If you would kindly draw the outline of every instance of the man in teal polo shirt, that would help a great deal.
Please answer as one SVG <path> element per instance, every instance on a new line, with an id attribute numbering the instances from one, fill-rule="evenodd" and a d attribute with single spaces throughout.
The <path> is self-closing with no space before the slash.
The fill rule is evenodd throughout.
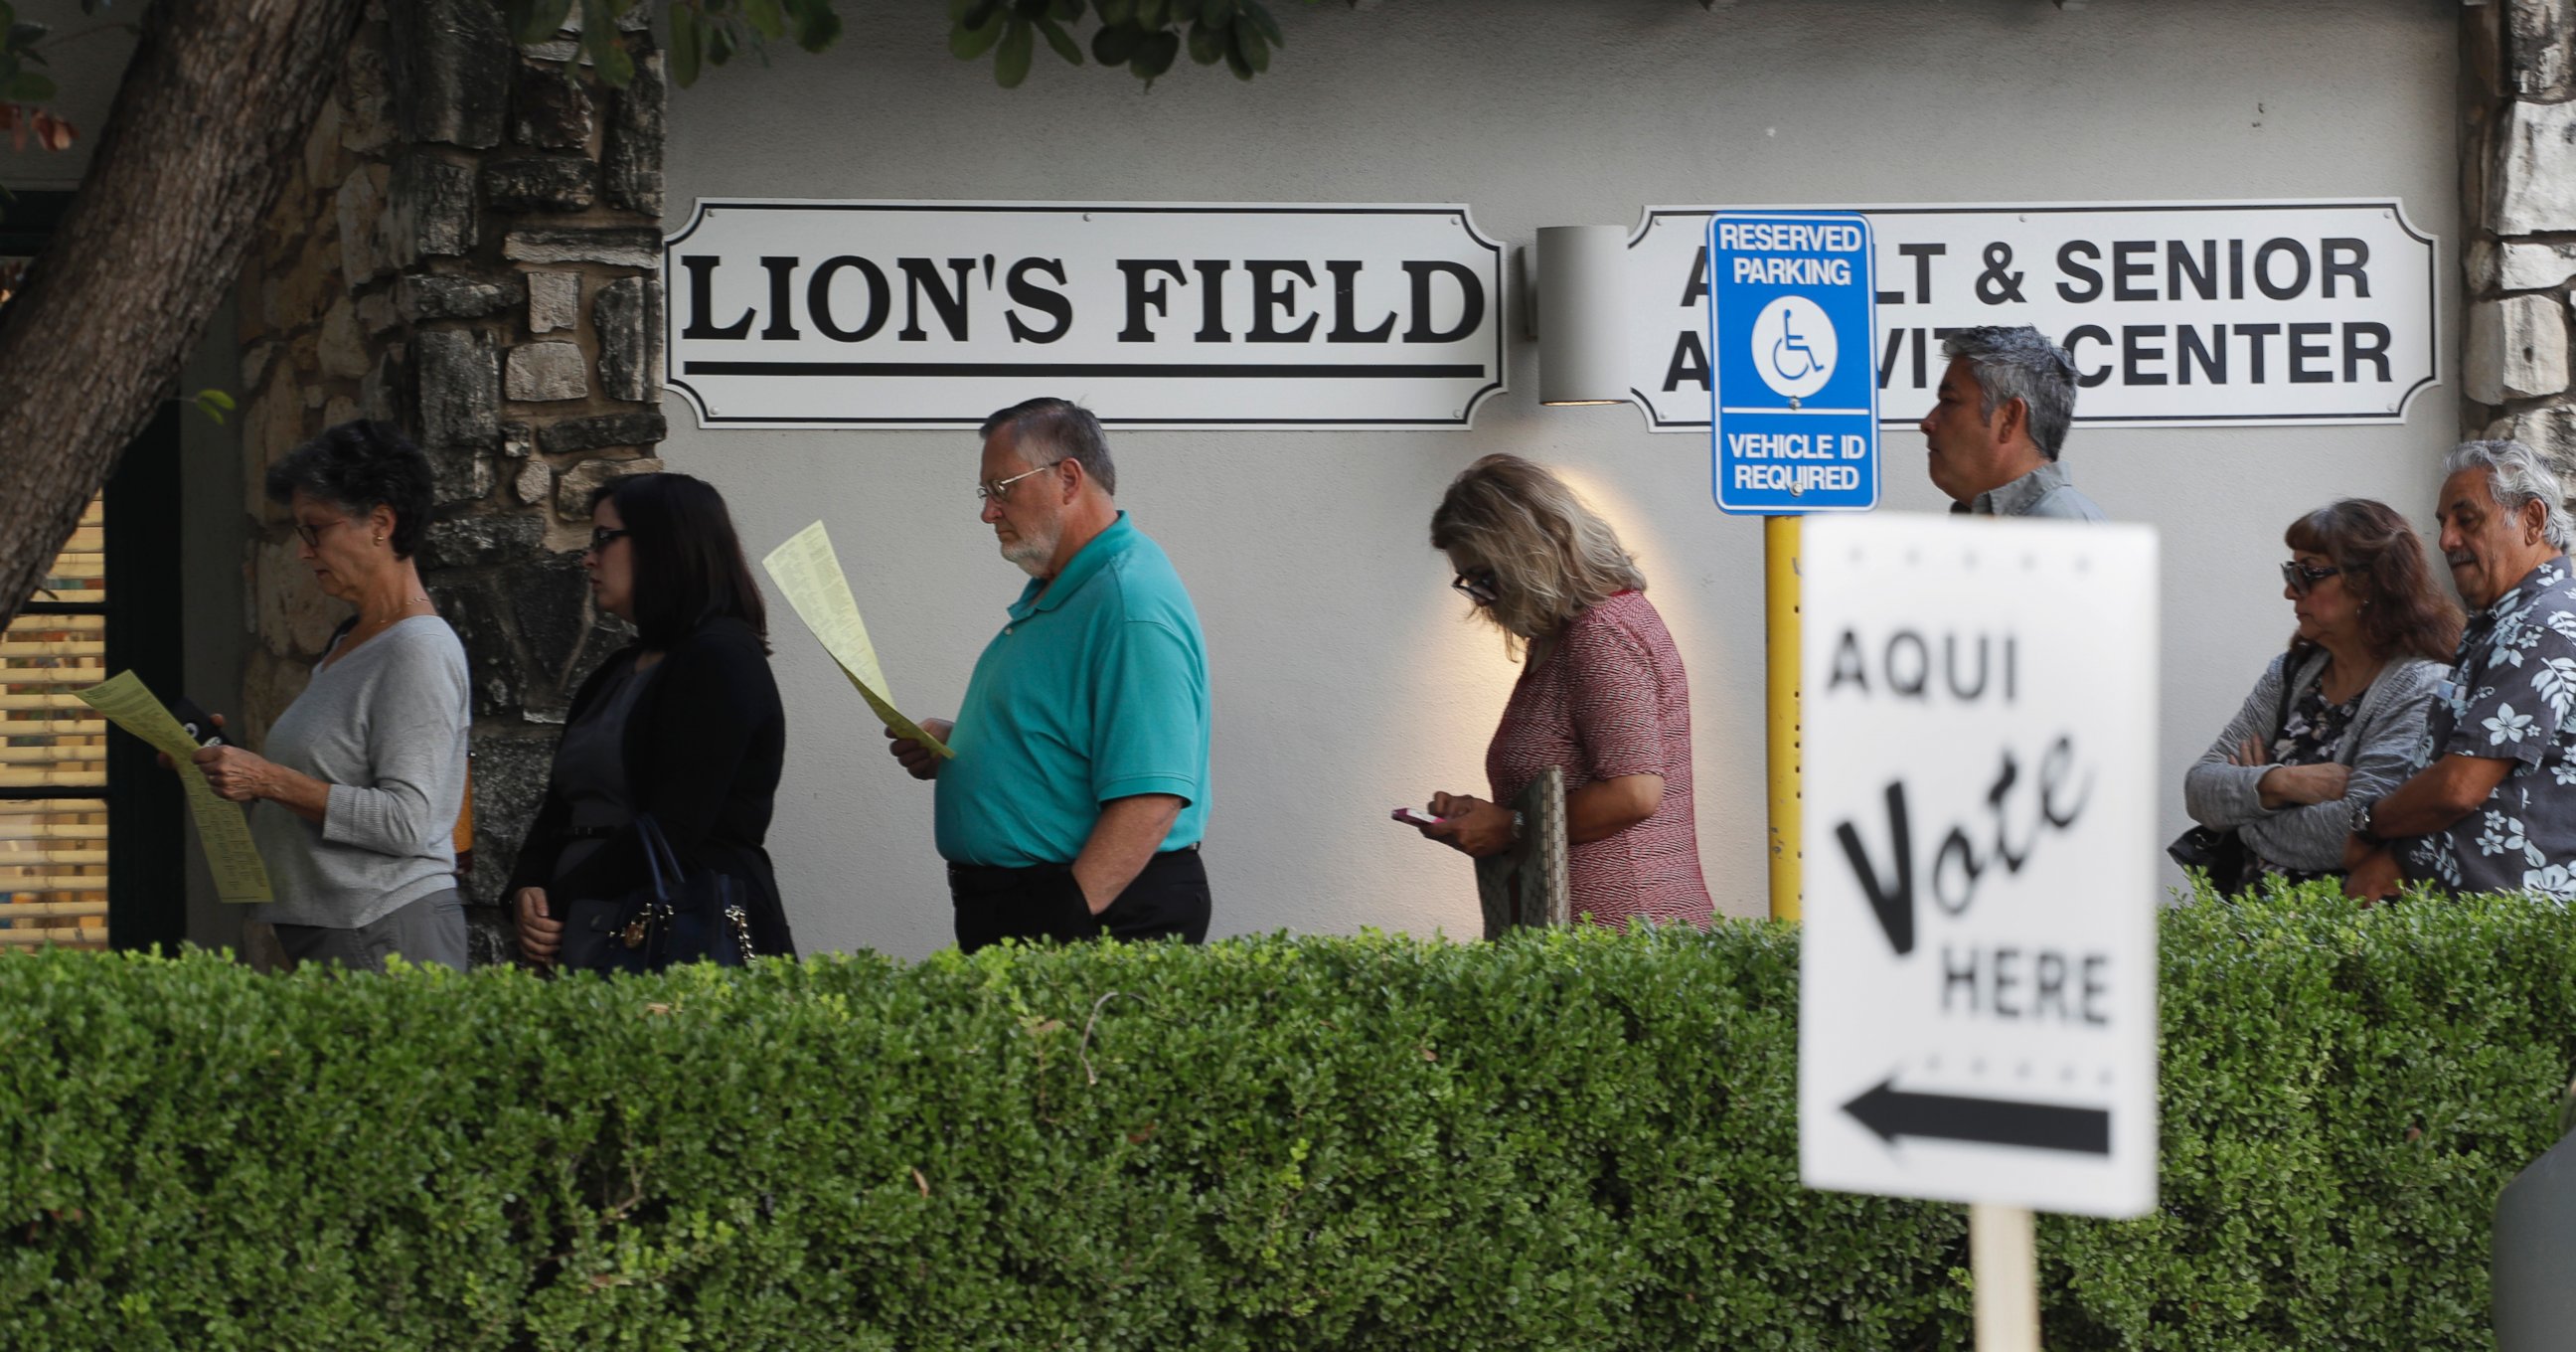
<path id="1" fill-rule="evenodd" d="M 994 529 L 1002 554 L 1032 577 L 979 659 L 955 721 L 924 723 L 956 753 L 945 762 L 911 739 L 894 740 L 892 752 L 914 777 L 935 780 L 936 848 L 948 860 L 958 943 L 968 953 L 1002 939 L 1178 938 L 1203 942 L 1210 915 L 1209 889 L 1198 849 L 1206 818 L 1211 713 L 1204 644 L 1194 605 L 1165 554 L 1114 505 L 1115 472 L 1100 425 L 1090 412 L 1066 400 L 1040 397 L 994 414 L 982 427 L 982 520 Z"/>

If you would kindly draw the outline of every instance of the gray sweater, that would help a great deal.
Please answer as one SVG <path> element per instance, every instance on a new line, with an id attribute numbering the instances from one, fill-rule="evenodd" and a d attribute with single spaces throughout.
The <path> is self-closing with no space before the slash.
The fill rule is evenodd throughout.
<path id="1" fill-rule="evenodd" d="M 2274 659 L 2238 713 L 2185 778 L 2186 809 L 2197 822 L 2215 828 L 2237 827 L 2249 847 L 2264 860 L 2298 871 L 2340 871 L 2352 803 L 2384 796 L 2411 774 L 2435 690 L 2450 668 L 2420 657 L 2389 661 L 2364 695 L 2353 724 L 2338 747 L 2336 759 L 2352 770 L 2343 800 L 2266 810 L 2257 786 L 2270 765 L 2238 766 L 2226 762 L 2228 752 L 2250 738 L 2269 743 L 2278 733 L 2278 720 L 2287 654 Z M 2288 703 L 2291 708 L 2319 681 L 2329 658 L 2321 651 L 2302 662 L 2292 681 Z"/>
<path id="2" fill-rule="evenodd" d="M 278 900 L 254 909 L 254 918 L 272 923 L 346 929 L 367 925 L 407 903 L 455 886 L 452 835 L 465 789 L 470 706 L 466 656 L 452 628 L 437 616 L 404 619 L 314 674 L 309 685 L 276 721 L 261 752 L 267 759 L 330 785 L 322 823 L 307 822 L 280 803 L 262 800 L 253 807 L 250 826 Z"/>

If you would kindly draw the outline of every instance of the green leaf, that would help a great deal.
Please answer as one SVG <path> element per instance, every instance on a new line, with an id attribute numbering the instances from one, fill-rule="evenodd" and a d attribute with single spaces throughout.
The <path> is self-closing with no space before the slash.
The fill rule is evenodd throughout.
<path id="1" fill-rule="evenodd" d="M 671 72 L 674 83 L 683 88 L 692 87 L 700 75 L 702 56 L 702 20 L 694 6 L 675 4 L 669 10 Z"/>
<path id="2" fill-rule="evenodd" d="M 1248 17 L 1272 47 L 1285 46 L 1284 34 L 1274 15 L 1260 0 L 1238 0 L 1241 12 Z"/>
<path id="3" fill-rule="evenodd" d="M 1230 25 L 1235 15 L 1235 0 L 1201 0 L 1199 8 L 1201 22 L 1213 27 L 1222 28 Z"/>
<path id="4" fill-rule="evenodd" d="M 583 24 L 581 43 L 583 49 L 591 58 L 599 77 L 611 86 L 622 87 L 632 82 L 634 71 L 633 62 L 620 41 L 610 0 L 581 0 Z"/>
<path id="5" fill-rule="evenodd" d="M 1094 58 L 1103 66 L 1114 67 L 1127 63 L 1138 51 L 1146 35 L 1132 24 L 1118 24 L 1103 27 L 1096 32 L 1092 46 Z"/>
<path id="6" fill-rule="evenodd" d="M 1161 30 L 1171 19 L 1170 0 L 1136 0 L 1136 21 L 1142 29 Z"/>
<path id="7" fill-rule="evenodd" d="M 721 22 L 710 22 L 706 27 L 703 40 L 705 61 L 708 65 L 721 66 L 727 63 L 737 50 L 736 40 L 729 25 Z"/>
<path id="8" fill-rule="evenodd" d="M 1016 88 L 1024 81 L 1029 72 L 1033 56 L 1035 37 L 1031 24 L 1014 18 L 1009 24 L 1007 32 L 999 45 L 995 60 L 995 78 L 1000 86 L 1007 89 Z"/>
<path id="9" fill-rule="evenodd" d="M 1239 42 L 1227 42 L 1223 55 L 1228 66 L 1240 80 L 1249 81 L 1254 78 L 1255 70 L 1249 63 Z"/>
<path id="10" fill-rule="evenodd" d="M 1246 69 L 1253 73 L 1266 72 L 1271 64 L 1268 44 L 1255 27 L 1249 24 L 1237 24 L 1230 31 L 1232 35 L 1232 54 L 1239 55 L 1242 65 L 1238 67 L 1238 74 L 1248 79 L 1249 75 L 1244 73 Z"/>
<path id="11" fill-rule="evenodd" d="M 1143 35 L 1137 50 L 1131 57 L 1128 64 L 1132 72 L 1149 83 L 1167 72 L 1175 62 L 1181 45 L 1180 34 L 1168 29 L 1160 29 Z"/>
<path id="12" fill-rule="evenodd" d="M 1188 39 L 1190 55 L 1195 62 L 1202 65 L 1212 64 L 1223 58 L 1226 50 L 1226 30 L 1201 22 L 1191 25 Z"/>
<path id="13" fill-rule="evenodd" d="M 198 410 L 217 425 L 225 423 L 224 414 L 236 410 L 237 404 L 233 397 L 219 388 L 206 388 L 196 392 L 193 401 Z"/>
<path id="14" fill-rule="evenodd" d="M 631 54 L 613 34 L 609 40 L 601 44 L 594 58 L 599 76 L 604 83 L 617 88 L 624 88 L 633 82 L 636 70 Z"/>
<path id="15" fill-rule="evenodd" d="M 992 49 L 1008 27 L 1010 17 L 997 6 L 988 10 L 980 26 L 960 26 L 952 31 L 950 41 L 952 54 L 962 60 L 976 60 Z"/>
<path id="16" fill-rule="evenodd" d="M 1085 0 L 1051 0 L 1045 13 L 1059 23 L 1069 23 L 1077 21 L 1083 16 L 1086 7 Z"/>
<path id="17" fill-rule="evenodd" d="M 29 103 L 46 103 L 59 96 L 55 81 L 47 75 L 31 71 L 21 71 L 6 87 L 7 101 Z"/>
<path id="18" fill-rule="evenodd" d="M 818 54 L 829 49 L 843 30 L 843 22 L 839 15 L 827 5 L 819 3 L 801 23 L 797 44 L 805 51 Z"/>
<path id="19" fill-rule="evenodd" d="M 949 13 L 953 25 L 965 24 L 976 0 L 949 0 Z"/>
<path id="20" fill-rule="evenodd" d="M 524 0 L 524 8 L 519 4 L 513 4 L 513 12 L 523 16 L 517 31 L 518 39 L 522 44 L 534 44 L 550 40 L 562 28 L 574 0 Z"/>
<path id="21" fill-rule="evenodd" d="M 1036 27 L 1045 37 L 1050 47 L 1063 59 L 1072 65 L 1079 66 L 1085 64 L 1080 46 L 1052 16 L 1042 16 L 1036 20 Z"/>
<path id="22" fill-rule="evenodd" d="M 743 12 L 750 25 L 765 38 L 774 40 L 783 38 L 786 32 L 786 22 L 779 0 L 743 0 Z"/>
<path id="23" fill-rule="evenodd" d="M 948 53 L 965 63 L 992 51 L 992 44 L 1002 38 L 1002 19 L 998 16 L 979 28 L 970 28 L 960 23 L 954 28 L 948 28 Z"/>
<path id="24" fill-rule="evenodd" d="M 1133 21 L 1137 8 L 1136 0 L 1096 0 L 1096 7 L 1102 24 L 1106 27 L 1126 25 Z"/>

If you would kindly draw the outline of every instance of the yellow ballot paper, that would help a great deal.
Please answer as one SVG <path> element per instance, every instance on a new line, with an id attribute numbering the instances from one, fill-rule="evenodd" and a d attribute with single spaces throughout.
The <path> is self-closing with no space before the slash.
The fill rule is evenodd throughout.
<path id="1" fill-rule="evenodd" d="M 245 816 L 239 808 L 216 795 L 204 777 L 188 763 L 198 747 L 158 698 L 129 670 L 95 687 L 76 692 L 85 703 L 116 724 L 172 758 L 180 767 L 179 778 L 187 795 L 192 817 L 221 901 L 240 903 L 268 902 L 274 900 L 268 875 L 253 843 Z"/>
<path id="2" fill-rule="evenodd" d="M 895 708 L 878 658 L 823 523 L 817 522 L 796 534 L 764 558 L 763 565 L 803 621 L 811 629 L 885 727 L 902 737 L 917 741 L 944 758 L 955 753 Z"/>

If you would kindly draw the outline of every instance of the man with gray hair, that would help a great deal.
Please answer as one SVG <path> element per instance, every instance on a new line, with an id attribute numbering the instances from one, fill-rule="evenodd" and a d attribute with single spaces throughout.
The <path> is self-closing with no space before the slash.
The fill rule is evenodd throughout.
<path id="1" fill-rule="evenodd" d="M 914 777 L 934 780 L 934 838 L 949 867 L 957 942 L 968 953 L 998 941 L 1174 938 L 1200 943 L 1210 921 L 1210 889 L 1198 851 L 1207 820 L 1211 707 L 1207 663 L 1198 616 L 1167 555 L 1114 504 L 1115 471 L 1099 421 L 1067 399 L 1036 398 L 1000 411 L 985 421 L 978 498 L 1002 554 L 1029 578 L 973 670 L 955 721 L 924 722 L 956 755 L 945 762 L 911 739 L 895 740 L 890 750 Z"/>
<path id="2" fill-rule="evenodd" d="M 2576 896 L 2576 592 L 2566 551 L 2576 535 L 2559 475 L 2529 447 L 2515 441 L 2470 441 L 2448 454 L 2437 509 L 2441 549 L 2470 616 L 2459 647 L 2457 668 L 2435 697 L 2414 775 L 2381 799 L 2352 802 L 2346 890 L 2359 898 L 2388 897 L 2403 877 L 2458 892 L 2527 891 L 2563 900 Z"/>
<path id="3" fill-rule="evenodd" d="M 2106 521 L 2100 507 L 2073 486 L 2058 460 L 2071 420 L 2077 390 L 2071 356 L 2031 326 L 1967 328 L 1943 340 L 1943 353 L 1949 360 L 1932 409 L 1918 426 L 1928 441 L 1930 479 L 1953 501 L 1952 513 Z"/>

